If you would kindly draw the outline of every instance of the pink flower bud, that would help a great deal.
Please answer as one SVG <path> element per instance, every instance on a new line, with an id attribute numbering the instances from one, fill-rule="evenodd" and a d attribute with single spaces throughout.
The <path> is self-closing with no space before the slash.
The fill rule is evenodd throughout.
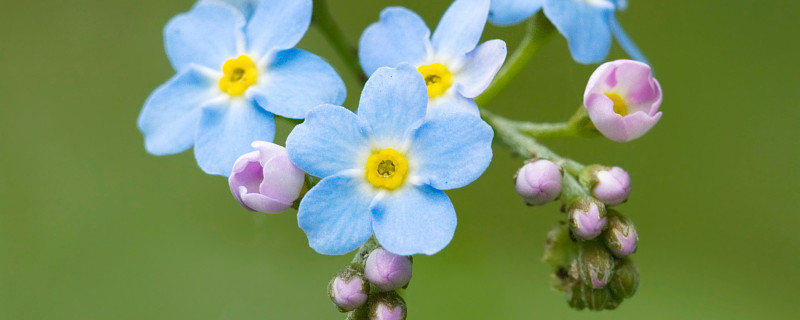
<path id="1" fill-rule="evenodd" d="M 242 206 L 248 210 L 270 213 L 278 213 L 288 209 L 299 196 L 304 182 L 305 173 L 290 161 L 286 150 L 284 147 L 268 142 L 256 141 L 251 144 L 257 151 L 245 154 L 236 161 L 229 179 L 229 185 L 232 193 Z"/>
<path id="2" fill-rule="evenodd" d="M 342 311 L 351 311 L 363 305 L 367 302 L 369 290 L 369 285 L 361 272 L 357 269 L 353 267 L 347 267 L 339 272 L 335 278 L 330 283 L 328 289 L 329 296 L 336 306 Z"/>
<path id="3" fill-rule="evenodd" d="M 576 237 L 585 240 L 591 240 L 601 234 L 606 225 L 607 219 L 604 205 L 596 199 L 589 197 L 579 199 L 573 203 L 569 211 L 569 215 L 570 227 Z"/>
<path id="4" fill-rule="evenodd" d="M 649 65 L 640 62 L 629 60 L 617 60 L 605 63 L 598 67 L 589 79 L 584 95 L 584 104 L 595 127 L 606 137 L 616 142 L 626 142 L 642 136 L 658 122 L 662 114 L 658 110 L 662 100 L 662 91 L 658 82 L 652 75 L 652 71 Z"/>
<path id="5" fill-rule="evenodd" d="M 604 235 L 603 239 L 606 246 L 616 257 L 623 258 L 631 254 L 636 250 L 638 241 L 638 234 L 631 220 L 612 210 L 608 218 L 608 228 Z"/>
<path id="6" fill-rule="evenodd" d="M 555 199 L 560 195 L 562 187 L 562 177 L 561 168 L 554 163 L 548 160 L 536 160 L 527 163 L 518 171 L 515 177 L 516 191 L 530 205 L 543 205 Z"/>
<path id="7" fill-rule="evenodd" d="M 403 299 L 394 291 L 389 291 L 375 294 L 371 297 L 370 302 L 369 315 L 371 320 L 405 320 L 407 312 L 406 305 Z"/>
<path id="8" fill-rule="evenodd" d="M 412 274 L 412 262 L 410 257 L 398 255 L 389 252 L 382 248 L 378 248 L 370 252 L 365 262 L 365 277 L 381 291 L 389 291 L 405 287 L 410 281 Z"/>
<path id="9" fill-rule="evenodd" d="M 631 191 L 630 176 L 626 171 L 618 167 L 614 167 L 609 169 L 596 172 L 595 177 L 596 183 L 592 190 L 593 195 L 607 205 L 618 205 L 626 201 Z"/>

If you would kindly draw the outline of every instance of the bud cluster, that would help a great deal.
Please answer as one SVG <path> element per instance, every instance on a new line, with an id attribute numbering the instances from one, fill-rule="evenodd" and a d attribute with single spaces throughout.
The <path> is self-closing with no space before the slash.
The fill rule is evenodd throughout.
<path id="1" fill-rule="evenodd" d="M 397 292 L 401 288 L 405 289 L 408 285 L 412 275 L 412 257 L 396 255 L 379 246 L 364 255 L 358 255 L 356 261 L 352 264 L 339 271 L 329 284 L 328 293 L 333 302 L 341 312 L 347 312 L 347 319 L 396 320 L 405 320 L 407 311 L 405 302 Z"/>

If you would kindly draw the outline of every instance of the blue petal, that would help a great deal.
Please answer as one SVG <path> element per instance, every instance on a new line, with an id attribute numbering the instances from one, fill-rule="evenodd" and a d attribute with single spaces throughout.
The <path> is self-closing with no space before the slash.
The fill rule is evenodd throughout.
<path id="1" fill-rule="evenodd" d="M 457 223 L 455 210 L 450 200 L 445 193 L 430 186 L 414 186 L 386 194 L 385 198 L 378 199 L 372 208 L 373 216 L 372 225 L 378 242 L 386 249 L 391 252 L 400 255 L 424 254 L 431 255 L 437 253 L 449 244 L 454 234 Z"/>
<path id="2" fill-rule="evenodd" d="M 458 58 L 475 48 L 479 41 L 488 16 L 490 0 L 457 0 L 450 6 L 441 19 L 431 39 L 437 58 L 446 59 Z"/>
<path id="3" fill-rule="evenodd" d="M 544 0 L 492 0 L 488 20 L 494 24 L 503 26 L 516 24 L 525 20 L 530 17 L 536 12 L 541 9 L 544 2 Z"/>
<path id="4" fill-rule="evenodd" d="M 609 22 L 611 30 L 614 36 L 617 40 L 621 47 L 635 60 L 637 60 L 647 64 L 649 64 L 648 60 L 635 44 L 629 37 L 621 26 L 616 18 L 613 14 L 609 14 Z"/>
<path id="5" fill-rule="evenodd" d="M 320 57 L 300 49 L 290 49 L 278 52 L 265 72 L 264 81 L 260 81 L 257 85 L 247 89 L 247 96 L 255 99 L 261 107 L 272 113 L 289 118 L 304 118 L 308 111 L 321 104 L 343 104 L 346 94 L 346 89 L 343 81 L 332 67 Z"/>
<path id="6" fill-rule="evenodd" d="M 380 68 L 368 79 L 362 92 L 358 110 L 358 115 L 369 123 L 377 141 L 401 141 L 405 139 L 407 131 L 417 125 L 425 116 L 428 101 L 427 88 L 422 75 L 415 69 L 407 64 L 402 64 L 396 68 Z"/>
<path id="7" fill-rule="evenodd" d="M 252 15 L 258 5 L 261 0 L 201 0 L 201 2 L 221 2 L 225 3 L 234 7 L 242 13 L 245 18 L 249 19 Z"/>
<path id="8" fill-rule="evenodd" d="M 459 91 L 464 97 L 473 98 L 481 94 L 488 86 L 505 61 L 507 50 L 505 42 L 501 40 L 488 40 L 466 55 L 466 59 L 463 66 L 456 75 L 455 82 L 459 84 Z"/>
<path id="9" fill-rule="evenodd" d="M 256 106 L 252 101 L 241 98 L 225 99 L 204 108 L 197 134 L 195 145 L 195 156 L 199 165 L 206 173 L 229 176 L 236 159 L 242 155 L 252 151 L 251 142 L 256 141 L 273 141 L 275 130 L 273 115 Z"/>
<path id="10" fill-rule="evenodd" d="M 245 32 L 248 45 L 248 52 L 256 56 L 261 56 L 273 50 L 280 50 L 293 48 L 302 38 L 306 32 L 310 24 L 312 12 L 312 0 L 262 0 L 247 25 Z"/>
<path id="11" fill-rule="evenodd" d="M 559 31 L 567 40 L 574 60 L 584 64 L 600 62 L 607 56 L 611 43 L 611 37 L 608 22 L 608 15 L 613 13 L 613 8 L 595 7 L 582 0 L 545 0 L 544 13 Z"/>
<path id="12" fill-rule="evenodd" d="M 243 39 L 242 29 L 246 23 L 243 15 L 232 7 L 221 3 L 209 2 L 201 2 L 194 6 L 189 12 L 181 14 L 173 18 L 165 27 L 164 34 L 166 51 L 169 59 L 176 71 L 181 71 L 192 63 L 220 71 L 224 62 L 228 59 L 237 56 L 237 42 Z"/>
<path id="13" fill-rule="evenodd" d="M 307 235 L 310 246 L 319 253 L 332 255 L 350 252 L 366 241 L 372 234 L 371 215 L 369 209 L 370 204 L 374 197 L 368 188 L 362 185 L 360 179 L 342 175 L 334 175 L 323 179 L 305 195 L 300 204 L 297 217 L 299 226 Z"/>
<path id="14" fill-rule="evenodd" d="M 464 97 L 456 90 L 450 90 L 445 94 L 429 101 L 428 107 L 427 118 L 432 118 L 457 113 L 468 113 L 476 116 L 480 116 L 479 108 L 473 99 Z"/>
<path id="15" fill-rule="evenodd" d="M 430 45 L 430 32 L 424 21 L 415 13 L 402 7 L 388 7 L 381 12 L 380 21 L 372 24 L 363 32 L 359 42 L 359 58 L 362 68 L 367 75 L 371 75 L 380 67 L 395 67 L 404 61 L 414 65 L 420 64 L 426 59 L 427 49 Z"/>
<path id="16" fill-rule="evenodd" d="M 452 114 L 445 116 L 432 118 L 415 131 L 413 143 L 409 152 L 409 156 L 414 159 L 414 174 L 437 189 L 445 190 L 463 187 L 476 179 L 485 171 L 492 159 L 492 153 L 491 144 L 493 136 L 493 131 L 491 127 L 478 117 L 468 114 Z"/>
<path id="17" fill-rule="evenodd" d="M 358 168 L 358 163 L 369 156 L 368 144 L 370 133 L 368 125 L 350 111 L 340 106 L 323 105 L 309 111 L 306 117 L 305 122 L 295 127 L 286 140 L 286 146 L 290 158 L 295 165 L 312 175 L 320 177 L 327 177 L 343 171 Z"/>
<path id="18" fill-rule="evenodd" d="M 212 100 L 215 96 L 221 94 L 215 86 L 215 81 L 200 73 L 194 68 L 188 68 L 174 76 L 168 81 L 154 91 L 148 98 L 136 122 L 140 130 L 145 136 L 145 146 L 148 152 L 157 155 L 175 154 L 184 151 L 193 145 L 201 112 L 201 107 Z"/>

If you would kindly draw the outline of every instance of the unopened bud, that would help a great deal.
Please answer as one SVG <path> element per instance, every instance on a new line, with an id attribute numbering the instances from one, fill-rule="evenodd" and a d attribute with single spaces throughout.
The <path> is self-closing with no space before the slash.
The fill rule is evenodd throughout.
<path id="1" fill-rule="evenodd" d="M 589 290 L 579 282 L 579 281 L 574 283 L 573 283 L 565 288 L 565 296 L 568 303 L 571 308 L 578 310 L 582 310 L 586 308 L 586 305 L 583 298 L 583 290 Z"/>
<path id="2" fill-rule="evenodd" d="M 365 304 L 368 298 L 369 290 L 369 286 L 367 281 L 364 277 L 362 272 L 356 267 L 352 266 L 348 266 L 340 271 L 330 282 L 328 288 L 328 292 L 329 296 L 334 303 L 342 312 L 351 311 Z"/>
<path id="3" fill-rule="evenodd" d="M 516 192 L 530 205 L 543 205 L 555 199 L 560 195 L 562 188 L 562 177 L 561 168 L 551 161 L 542 159 L 526 163 L 517 173 L 515 177 Z"/>
<path id="4" fill-rule="evenodd" d="M 630 175 L 620 167 L 613 167 L 597 171 L 594 176 L 594 186 L 592 189 L 592 194 L 598 199 L 604 203 L 611 206 L 618 205 L 626 201 L 631 191 Z"/>
<path id="5" fill-rule="evenodd" d="M 612 291 L 610 295 L 609 293 L 609 297 L 605 307 L 606 310 L 613 310 L 617 308 L 623 301 L 624 299 L 620 297 L 616 296 Z"/>
<path id="6" fill-rule="evenodd" d="M 609 283 L 609 287 L 613 293 L 615 295 L 622 298 L 630 298 L 636 293 L 639 283 L 639 274 L 638 269 L 630 259 L 625 259 L 618 265 L 610 282 Z"/>
<path id="7" fill-rule="evenodd" d="M 381 291 L 389 291 L 398 289 L 407 286 L 412 276 L 412 262 L 409 256 L 396 255 L 387 251 L 380 247 L 370 252 L 365 262 L 365 277 Z"/>
<path id="8" fill-rule="evenodd" d="M 388 291 L 390 292 L 375 293 L 370 300 L 369 315 L 371 320 L 402 320 L 406 319 L 407 310 L 406 309 L 406 305 L 403 299 L 394 291 Z"/>
<path id="9" fill-rule="evenodd" d="M 565 222 L 561 221 L 550 230 L 546 236 L 544 256 L 543 256 L 542 260 L 550 265 L 554 268 L 569 268 L 570 261 L 574 258 L 575 252 L 577 252 L 577 243 L 570 238 L 568 225 Z"/>
<path id="10" fill-rule="evenodd" d="M 601 245 L 593 243 L 589 243 L 580 247 L 578 261 L 578 270 L 581 281 L 589 287 L 596 289 L 604 288 L 611 279 L 614 273 L 615 263 L 614 259 L 610 253 Z"/>
<path id="11" fill-rule="evenodd" d="M 604 243 L 607 247 L 616 257 L 623 258 L 631 254 L 636 250 L 638 241 L 638 235 L 632 221 L 620 214 L 614 211 L 610 211 L 608 218 L 607 229 L 603 236 Z"/>
<path id="12" fill-rule="evenodd" d="M 591 240 L 601 234 L 606 225 L 607 220 L 606 217 L 605 207 L 599 200 L 589 197 L 585 197 L 579 199 L 572 204 L 569 211 L 570 228 L 575 236 L 584 240 Z"/>
<path id="13" fill-rule="evenodd" d="M 610 291 L 606 288 L 595 289 L 584 285 L 583 292 L 583 299 L 587 308 L 590 310 L 597 311 L 604 310 L 610 297 Z"/>

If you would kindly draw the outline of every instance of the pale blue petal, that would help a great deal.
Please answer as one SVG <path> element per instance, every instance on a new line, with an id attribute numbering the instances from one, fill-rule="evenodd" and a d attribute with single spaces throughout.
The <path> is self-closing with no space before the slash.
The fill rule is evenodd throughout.
<path id="1" fill-rule="evenodd" d="M 457 0 L 450 6 L 441 19 L 431 39 L 437 58 L 450 59 L 462 56 L 475 48 L 479 41 L 487 19 L 490 2 L 489 0 Z"/>
<path id="2" fill-rule="evenodd" d="M 648 60 L 635 44 L 629 37 L 619 23 L 615 16 L 612 13 L 609 17 L 609 20 L 611 31 L 619 44 L 628 54 L 632 58 L 639 61 L 644 63 L 649 64 Z"/>
<path id="3" fill-rule="evenodd" d="M 516 24 L 525 20 L 541 9 L 544 2 L 544 0 L 491 0 L 491 5 L 488 19 L 492 24 L 504 26 Z"/>
<path id="4" fill-rule="evenodd" d="M 256 106 L 252 101 L 241 98 L 225 99 L 203 108 L 195 144 L 195 156 L 199 165 L 206 173 L 220 175 L 229 176 L 235 161 L 240 156 L 252 151 L 251 142 L 256 141 L 273 141 L 275 130 L 273 115 Z"/>
<path id="5" fill-rule="evenodd" d="M 362 92 L 358 110 L 358 115 L 371 125 L 375 139 L 379 141 L 391 140 L 398 141 L 404 139 L 408 130 L 416 126 L 425 116 L 428 100 L 427 89 L 425 81 L 419 71 L 407 64 L 402 64 L 396 68 L 380 68 L 368 79 Z"/>
<path id="6" fill-rule="evenodd" d="M 299 226 L 307 235 L 310 247 L 322 254 L 336 255 L 346 253 L 355 249 L 367 240 L 373 234 L 371 222 L 372 218 L 369 209 L 370 204 L 374 197 L 361 183 L 360 179 L 342 175 L 334 175 L 323 179 L 305 195 L 300 204 L 297 217 Z"/>
<path id="7" fill-rule="evenodd" d="M 302 38 L 306 32 L 310 24 L 312 12 L 312 0 L 262 0 L 253 14 L 245 30 L 248 46 L 248 52 L 256 56 L 261 56 L 273 50 L 280 50 L 293 48 Z"/>
<path id="8" fill-rule="evenodd" d="M 627 0 L 610 0 L 615 3 L 614 4 L 618 10 L 626 10 L 628 5 Z"/>
<path id="9" fill-rule="evenodd" d="M 455 81 L 458 85 L 459 92 L 464 96 L 468 98 L 473 98 L 481 94 L 489 85 L 505 60 L 507 52 L 505 41 L 496 39 L 485 42 L 472 51 L 467 54 L 463 67 L 457 72 Z"/>
<path id="10" fill-rule="evenodd" d="M 238 10 L 248 19 L 250 18 L 252 14 L 255 10 L 260 1 L 261 0 L 201 0 L 201 2 L 221 2 L 225 3 L 234 7 Z"/>
<path id="11" fill-rule="evenodd" d="M 175 16 L 166 26 L 164 32 L 165 46 L 168 58 L 176 71 L 181 71 L 192 63 L 219 71 L 226 60 L 237 56 L 237 43 L 243 39 L 242 30 L 245 24 L 245 17 L 233 7 L 221 3 L 209 2 L 201 2 L 196 5 L 188 12 Z"/>
<path id="12" fill-rule="evenodd" d="M 473 99 L 464 97 L 455 90 L 449 90 L 446 94 L 429 101 L 427 117 L 430 118 L 457 113 L 468 113 L 477 116 L 480 114 L 478 106 Z"/>
<path id="13" fill-rule="evenodd" d="M 574 60 L 584 64 L 600 62 L 607 56 L 611 43 L 611 36 L 608 23 L 608 15 L 613 13 L 613 8 L 595 7 L 582 0 L 545 0 L 544 12 L 547 17 L 567 40 Z"/>
<path id="14" fill-rule="evenodd" d="M 380 15 L 380 21 L 372 24 L 363 32 L 359 41 L 359 58 L 362 68 L 367 75 L 371 75 L 380 67 L 395 67 L 404 61 L 414 65 L 420 64 L 425 61 L 427 49 L 430 45 L 430 32 L 424 21 L 415 13 L 402 7 L 390 7 L 383 10 Z"/>
<path id="15" fill-rule="evenodd" d="M 493 136 L 493 131 L 491 127 L 478 117 L 470 114 L 453 114 L 445 116 L 432 118 L 424 123 L 421 127 L 414 132 L 414 139 L 408 155 L 414 160 L 414 174 L 437 189 L 446 190 L 463 187 L 475 180 L 483 173 L 490 163 L 492 158 L 491 144 Z"/>
<path id="16" fill-rule="evenodd" d="M 138 127 L 145 137 L 145 146 L 148 152 L 157 155 L 175 154 L 186 150 L 194 144 L 195 136 L 201 113 L 201 107 L 212 100 L 214 96 L 219 94 L 215 81 L 198 72 L 195 68 L 190 67 L 174 76 L 168 81 L 155 90 L 148 98 L 137 120 Z"/>
<path id="17" fill-rule="evenodd" d="M 295 165 L 312 175 L 320 177 L 326 177 L 345 170 L 357 169 L 360 157 L 365 159 L 363 152 L 369 152 L 368 145 L 370 133 L 368 126 L 352 112 L 340 106 L 323 105 L 309 111 L 304 122 L 295 127 L 286 140 L 286 146 L 290 158 Z"/>
<path id="18" fill-rule="evenodd" d="M 259 105 L 268 111 L 283 117 L 299 119 L 304 117 L 309 110 L 321 104 L 340 104 L 344 102 L 346 94 L 346 89 L 343 81 L 333 68 L 323 59 L 309 52 L 299 49 L 290 49 L 278 52 L 263 76 L 264 80 L 258 82 L 256 86 L 251 86 L 246 92 L 248 96 L 255 99 Z"/>
<path id="19" fill-rule="evenodd" d="M 373 218 L 372 224 L 377 240 L 386 250 L 399 255 L 426 254 L 431 255 L 437 253 L 449 244 L 453 237 L 457 223 L 455 210 L 450 200 L 444 192 L 427 185 L 413 186 L 387 194 L 372 206 Z"/>

